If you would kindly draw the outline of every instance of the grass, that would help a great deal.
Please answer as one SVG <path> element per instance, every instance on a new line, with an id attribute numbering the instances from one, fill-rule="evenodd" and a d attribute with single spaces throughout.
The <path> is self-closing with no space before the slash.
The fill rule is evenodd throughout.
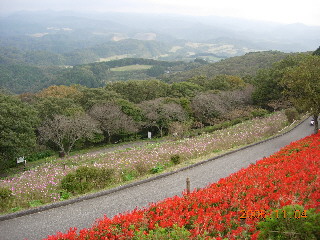
<path id="1" fill-rule="evenodd" d="M 113 187 L 140 179 L 149 177 L 153 174 L 156 174 L 174 170 L 218 155 L 226 151 L 259 141 L 279 133 L 285 127 L 286 119 L 284 113 L 280 112 L 268 116 L 264 118 L 250 120 L 223 130 L 219 130 L 209 134 L 205 134 L 191 138 L 187 138 L 178 140 L 169 140 L 162 142 L 151 143 L 141 146 L 118 150 L 110 152 L 88 152 L 81 155 L 70 156 L 64 159 L 58 159 L 51 158 L 38 166 L 35 166 L 29 170 L 0 181 L 0 186 L 9 188 L 13 193 L 14 199 L 9 206 L 1 210 L 1 214 L 20 209 L 25 209 L 36 205 L 29 202 L 44 204 L 67 199 L 68 193 L 61 197 L 61 189 L 60 185 L 61 179 L 69 173 L 74 171 L 81 166 L 92 166 L 100 168 L 109 168 L 113 169 L 118 177 L 109 187 Z M 173 155 L 178 155 L 181 163 L 176 165 L 170 160 Z"/>
<path id="2" fill-rule="evenodd" d="M 133 56 L 129 54 L 125 54 L 123 55 L 116 55 L 109 57 L 105 58 L 101 58 L 100 57 L 99 62 L 107 62 L 109 61 L 122 59 L 131 57 Z"/>
<path id="3" fill-rule="evenodd" d="M 136 71 L 147 70 L 151 68 L 153 66 L 151 65 L 130 65 L 126 66 L 113 68 L 109 69 L 114 72 L 118 72 L 131 71 Z"/>

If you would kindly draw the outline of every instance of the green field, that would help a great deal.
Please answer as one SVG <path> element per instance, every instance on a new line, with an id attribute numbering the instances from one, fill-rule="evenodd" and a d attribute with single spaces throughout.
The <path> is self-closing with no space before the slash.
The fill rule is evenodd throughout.
<path id="1" fill-rule="evenodd" d="M 151 65 L 129 65 L 127 66 L 112 68 L 110 70 L 115 72 L 132 71 L 146 70 L 151 68 L 153 66 Z"/>

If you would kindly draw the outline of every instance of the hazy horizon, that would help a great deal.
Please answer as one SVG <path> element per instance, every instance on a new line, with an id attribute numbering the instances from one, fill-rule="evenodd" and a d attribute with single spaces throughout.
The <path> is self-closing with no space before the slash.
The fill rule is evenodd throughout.
<path id="1" fill-rule="evenodd" d="M 313 0 L 297 1 L 284 0 L 284 1 L 275 0 L 263 1 L 245 0 L 240 2 L 236 0 L 215 1 L 205 0 L 115 0 L 93 0 L 89 2 L 84 0 L 1 0 L 0 5 L 0 14 L 11 14 L 20 11 L 40 11 L 44 10 L 63 11 L 69 11 L 86 13 L 93 12 L 113 12 L 136 13 L 169 14 L 195 16 L 214 16 L 231 17 L 259 21 L 263 21 L 288 24 L 299 23 L 311 26 L 320 26 L 320 1 Z"/>

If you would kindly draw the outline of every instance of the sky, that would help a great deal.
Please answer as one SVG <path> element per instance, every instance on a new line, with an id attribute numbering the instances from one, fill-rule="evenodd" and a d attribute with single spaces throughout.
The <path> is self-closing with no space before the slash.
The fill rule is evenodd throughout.
<path id="1" fill-rule="evenodd" d="M 174 14 L 192 15 L 199 16 L 207 16 L 211 15 L 218 16 L 224 16 L 284 23 L 302 23 L 308 25 L 315 25 L 320 26 L 320 0 L 0 0 L 0 13 L 5 13 L 23 10 L 58 10 L 56 11 L 70 10 L 80 12 L 96 11 L 103 12 L 117 11 L 118 12 L 125 12 L 165 14 L 167 13 Z"/>

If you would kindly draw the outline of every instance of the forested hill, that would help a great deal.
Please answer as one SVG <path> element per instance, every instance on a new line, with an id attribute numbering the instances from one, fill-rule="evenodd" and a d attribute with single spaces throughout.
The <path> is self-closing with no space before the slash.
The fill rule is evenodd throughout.
<path id="1" fill-rule="evenodd" d="M 198 60 L 188 63 L 180 61 L 171 62 L 148 59 L 136 58 L 128 58 L 117 60 L 72 66 L 39 66 L 24 63 L 22 59 L 15 61 L 7 61 L 11 58 L 0 58 L 0 87 L 13 93 L 36 92 L 53 85 L 65 85 L 69 86 L 75 84 L 79 84 L 91 88 L 103 87 L 108 82 L 132 80 L 144 80 L 157 77 L 168 71 L 174 72 L 187 70 L 198 67 L 208 62 Z"/>
<path id="2" fill-rule="evenodd" d="M 167 74 L 164 78 L 171 82 L 178 82 L 195 77 L 200 76 L 204 76 L 208 78 L 211 78 L 217 75 L 225 74 L 228 75 L 233 75 L 242 77 L 255 75 L 259 69 L 270 68 L 272 64 L 285 58 L 290 53 L 285 53 L 277 51 L 265 51 L 261 52 L 254 52 L 248 53 L 242 56 L 238 56 L 225 59 L 218 62 L 202 66 L 198 68 L 187 71 L 176 73 L 171 74 Z"/>
<path id="3" fill-rule="evenodd" d="M 35 44 L 48 46 L 43 49 L 38 49 L 34 46 L 29 46 L 29 49 L 23 49 L 21 46 L 21 39 L 19 45 L 12 43 L 8 46 L 2 46 L 0 39 L 0 63 L 19 63 L 30 64 L 40 66 L 64 66 L 62 65 L 72 66 L 108 60 L 123 58 L 153 58 L 165 54 L 171 48 L 167 44 L 156 41 L 145 41 L 133 39 L 127 39 L 120 41 L 107 41 L 90 47 L 74 49 L 71 45 L 68 52 L 58 52 L 54 43 L 57 45 L 61 44 L 60 48 L 68 48 L 72 43 L 60 42 L 57 36 L 53 36 L 46 42 L 39 42 L 38 39 L 32 40 L 26 38 L 27 43 L 29 41 Z M 59 36 L 64 39 L 68 38 Z"/>
<path id="4" fill-rule="evenodd" d="M 0 66 L 0 87 L 8 90 L 14 93 L 35 92 L 52 85 L 67 85 L 78 84 L 93 88 L 105 86 L 107 82 L 111 82 L 125 80 L 140 80 L 156 78 L 166 82 L 174 82 L 185 81 L 191 78 L 199 76 L 206 76 L 209 78 L 223 74 L 239 76 L 241 77 L 249 75 L 254 75 L 258 69 L 270 67 L 273 63 L 285 58 L 288 54 L 276 51 L 269 51 L 267 52 L 261 52 L 249 53 L 243 56 L 234 57 L 215 63 L 209 64 L 205 61 L 197 60 L 193 62 L 187 63 L 181 61 L 175 62 L 158 61 L 149 59 L 136 59 L 134 58 L 117 60 L 106 62 L 88 64 L 71 67 L 49 67 L 30 65 L 23 63 L 11 63 L 3 60 Z M 127 68 L 125 66 L 134 66 Z"/>

